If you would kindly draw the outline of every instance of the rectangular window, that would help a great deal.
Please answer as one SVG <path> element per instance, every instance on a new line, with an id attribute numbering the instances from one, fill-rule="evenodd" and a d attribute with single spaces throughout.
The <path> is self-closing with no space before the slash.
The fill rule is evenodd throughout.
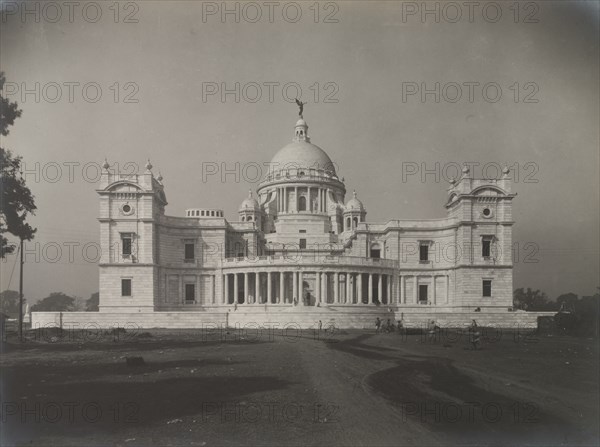
<path id="1" fill-rule="evenodd" d="M 185 299 L 186 303 L 193 303 L 195 300 L 195 284 L 185 284 Z"/>
<path id="2" fill-rule="evenodd" d="M 185 262 L 190 262 L 194 261 L 195 257 L 195 244 L 193 243 L 186 243 L 185 246 L 184 254 L 184 258 Z"/>
<path id="3" fill-rule="evenodd" d="M 306 233 L 306 230 L 305 229 L 301 229 L 300 231 L 299 229 L 299 233 Z"/>
<path id="4" fill-rule="evenodd" d="M 426 285 L 419 285 L 419 301 L 422 302 L 426 303 L 428 300 L 428 286 Z"/>
<path id="5" fill-rule="evenodd" d="M 489 239 L 483 239 L 482 242 L 482 255 L 484 258 L 488 258 L 490 257 L 491 249 L 491 240 Z"/>
<path id="6" fill-rule="evenodd" d="M 488 280 L 484 279 L 483 282 L 482 286 L 483 292 L 483 297 L 491 297 L 492 295 L 492 280 Z"/>
<path id="7" fill-rule="evenodd" d="M 123 233 L 121 237 L 122 243 L 122 255 L 125 256 L 130 256 L 132 253 L 132 238 L 133 240 L 132 234 L 128 233 Z"/>
<path id="8" fill-rule="evenodd" d="M 121 295 L 124 296 L 132 296 L 132 280 L 130 279 L 122 279 L 121 282 Z"/>
<path id="9" fill-rule="evenodd" d="M 420 244 L 419 249 L 419 261 L 424 262 L 428 261 L 429 259 L 429 245 L 427 244 Z"/>
<path id="10" fill-rule="evenodd" d="M 306 249 L 307 243 L 306 244 L 306 239 L 300 239 L 299 244 L 299 248 L 302 249 Z"/>
<path id="11" fill-rule="evenodd" d="M 378 249 L 372 248 L 370 251 L 370 257 L 374 259 L 380 259 L 381 257 L 381 253 L 380 249 Z"/>

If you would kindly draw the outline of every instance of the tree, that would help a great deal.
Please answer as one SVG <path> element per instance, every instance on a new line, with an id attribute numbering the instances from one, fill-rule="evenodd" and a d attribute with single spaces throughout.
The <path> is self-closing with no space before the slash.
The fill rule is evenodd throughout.
<path id="1" fill-rule="evenodd" d="M 547 295 L 543 292 L 539 290 L 533 290 L 530 288 L 525 289 L 523 288 L 519 288 L 514 291 L 513 298 L 513 305 L 516 309 L 520 309 L 530 311 L 536 311 L 555 310 L 556 304 L 549 301 Z"/>
<path id="2" fill-rule="evenodd" d="M 61 292 L 53 292 L 47 297 L 43 299 L 36 304 L 31 307 L 31 312 L 48 311 L 58 311 L 62 312 L 69 311 L 74 311 L 76 298 L 67 295 Z"/>
<path id="3" fill-rule="evenodd" d="M 8 232 L 20 239 L 31 240 L 34 236 L 36 229 L 32 228 L 26 221 L 28 213 L 34 214 L 36 208 L 33 195 L 20 175 L 22 157 L 12 155 L 11 151 L 0 147 L 0 258 L 4 258 L 6 254 L 13 253 L 16 246 L 9 243 L 4 234 Z M 9 134 L 8 128 L 14 124 L 15 119 L 22 115 L 16 102 L 11 102 L 2 95 L 5 79 L 4 73 L 0 72 L 0 135 L 5 136 Z"/>
<path id="4" fill-rule="evenodd" d="M 99 292 L 94 292 L 96 293 L 91 294 L 90 298 L 86 301 L 86 308 L 85 310 L 89 312 L 95 311 L 99 311 Z"/>
<path id="5" fill-rule="evenodd" d="M 0 311 L 11 317 L 17 317 L 19 312 L 19 292 L 12 290 L 6 290 L 0 293 Z"/>

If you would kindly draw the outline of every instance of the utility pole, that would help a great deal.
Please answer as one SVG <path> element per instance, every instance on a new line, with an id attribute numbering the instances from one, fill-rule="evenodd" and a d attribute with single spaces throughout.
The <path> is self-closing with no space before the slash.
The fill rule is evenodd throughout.
<path id="1" fill-rule="evenodd" d="M 24 264 L 23 259 L 23 239 L 20 240 L 20 269 L 19 292 L 19 339 L 21 343 L 23 340 L 23 268 Z"/>

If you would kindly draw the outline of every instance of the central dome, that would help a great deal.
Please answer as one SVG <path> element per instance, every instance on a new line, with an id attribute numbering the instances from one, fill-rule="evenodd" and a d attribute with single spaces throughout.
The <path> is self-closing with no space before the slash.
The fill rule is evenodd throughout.
<path id="1" fill-rule="evenodd" d="M 310 169 L 325 170 L 335 174 L 335 168 L 333 163 L 327 153 L 319 147 L 311 143 L 304 140 L 298 140 L 287 145 L 277 152 L 271 161 L 273 170 L 301 168 Z"/>

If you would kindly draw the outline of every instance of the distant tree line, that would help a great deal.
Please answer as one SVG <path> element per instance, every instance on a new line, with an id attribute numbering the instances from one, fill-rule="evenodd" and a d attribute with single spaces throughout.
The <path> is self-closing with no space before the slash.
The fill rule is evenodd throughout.
<path id="1" fill-rule="evenodd" d="M 71 311 L 87 311 L 89 312 L 98 311 L 99 299 L 99 292 L 92 293 L 90 298 L 86 300 L 82 298 L 74 296 L 70 296 L 61 292 L 53 292 L 30 307 L 30 311 L 60 311 L 64 312 Z M 12 290 L 6 290 L 0 293 L 0 308 L 2 313 L 12 318 L 18 318 L 19 300 L 19 292 Z"/>

